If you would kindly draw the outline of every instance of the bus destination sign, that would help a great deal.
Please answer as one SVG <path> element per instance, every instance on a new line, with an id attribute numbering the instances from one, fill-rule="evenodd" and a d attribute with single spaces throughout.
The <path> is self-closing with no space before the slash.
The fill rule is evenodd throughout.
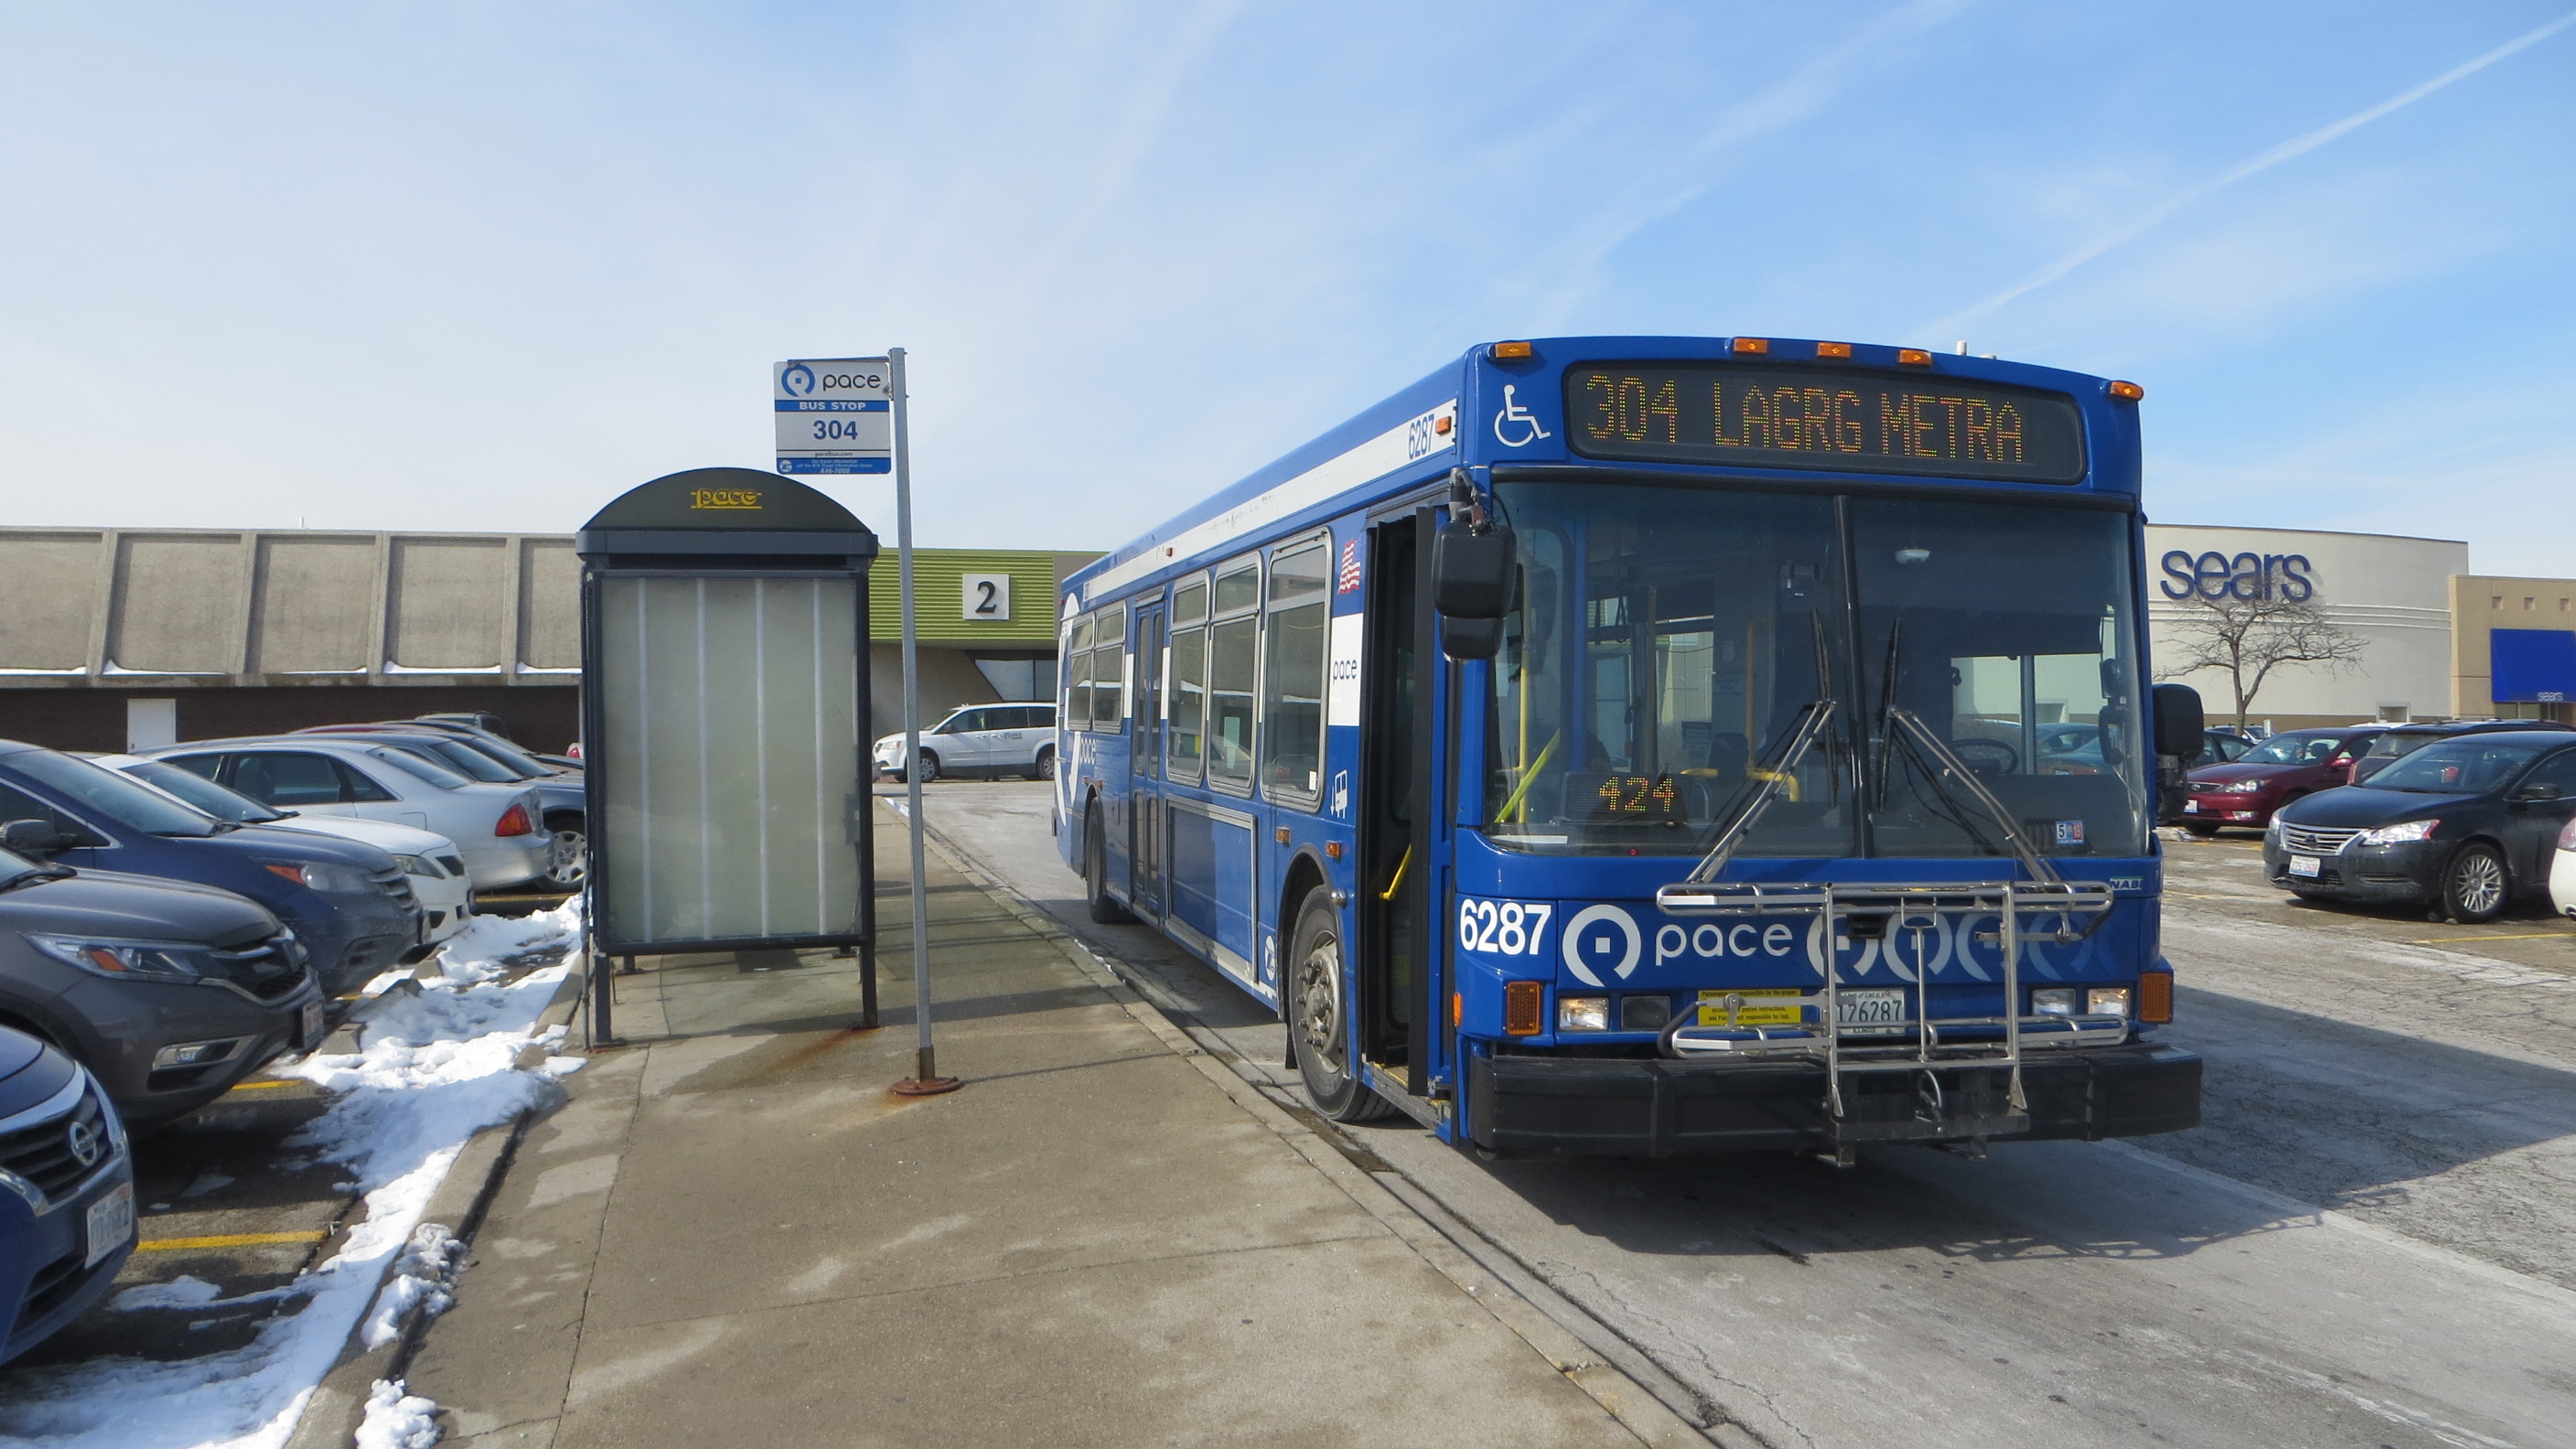
<path id="1" fill-rule="evenodd" d="M 1565 371 L 1567 426 L 1575 452 L 1586 456 L 1627 460 L 1888 473 L 2063 484 L 2081 480 L 2085 466 L 2080 417 L 2071 400 L 2060 394 L 1943 376 L 1910 376 L 1849 369 L 1678 365 L 1580 365 Z"/>

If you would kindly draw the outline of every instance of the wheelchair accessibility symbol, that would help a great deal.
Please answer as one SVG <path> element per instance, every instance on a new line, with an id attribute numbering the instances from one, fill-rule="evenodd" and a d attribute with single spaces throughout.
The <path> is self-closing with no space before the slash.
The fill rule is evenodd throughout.
<path id="1" fill-rule="evenodd" d="M 1504 387 L 1504 405 L 1495 415 L 1493 429 L 1498 441 L 1509 447 L 1518 448 L 1553 436 L 1541 426 L 1533 413 L 1516 402 L 1516 386 L 1507 383 Z"/>

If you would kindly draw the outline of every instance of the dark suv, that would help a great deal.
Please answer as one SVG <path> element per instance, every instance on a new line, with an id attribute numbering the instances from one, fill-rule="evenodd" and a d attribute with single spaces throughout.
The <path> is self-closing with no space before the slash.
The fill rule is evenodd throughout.
<path id="1" fill-rule="evenodd" d="M 233 892 L 177 881 L 48 865 L 0 849 L 0 1024 L 29 1032 L 62 1048 L 98 1078 L 127 1122 L 138 1127 L 164 1122 L 204 1105 L 283 1052 L 317 1045 L 325 1025 L 324 1002 L 307 969 L 303 946 L 267 910 Z"/>
<path id="2" fill-rule="evenodd" d="M 2263 828 L 2279 807 L 2307 795 L 2347 783 L 2355 760 L 2380 732 L 2375 729 L 2322 729 L 2283 732 L 2271 736 L 2227 763 L 2203 764 L 2189 771 L 2181 822 L 2193 834 L 2210 837 L 2223 826 Z"/>
<path id="3" fill-rule="evenodd" d="M 2515 897 L 2545 889 L 2557 839 L 2576 812 L 2576 730 L 2471 731 L 2431 743 L 2388 764 L 2365 784 L 2319 793 L 2289 804 L 2276 814 L 2264 846 L 2266 878 L 2305 898 L 2371 903 L 2431 904 L 2441 915 L 2462 922 L 2485 922 L 2502 913 Z"/>
<path id="4" fill-rule="evenodd" d="M 107 1294 L 136 1241 L 136 1221 L 130 1153 L 116 1115 L 81 1068 L 59 1051 L 21 1033 L 0 1028 L 0 1364 L 36 1346 Z"/>
<path id="5" fill-rule="evenodd" d="M 2546 721 L 2502 720 L 2482 720 L 2399 726 L 2386 729 L 2373 740 L 2371 746 L 2355 763 L 2350 783 L 2361 784 L 2399 758 L 2436 742 L 2469 734 L 2509 731 L 2568 731 L 2576 727 Z"/>
<path id="6" fill-rule="evenodd" d="M 327 994 L 338 994 L 405 957 L 422 937 L 422 913 L 398 863 L 371 845 L 301 831 L 220 821 L 117 772 L 50 750 L 0 740 L 0 844 L 21 854 L 52 859 L 84 871 L 114 871 L 218 887 L 256 901 L 292 927 L 309 952 L 314 972 Z"/>

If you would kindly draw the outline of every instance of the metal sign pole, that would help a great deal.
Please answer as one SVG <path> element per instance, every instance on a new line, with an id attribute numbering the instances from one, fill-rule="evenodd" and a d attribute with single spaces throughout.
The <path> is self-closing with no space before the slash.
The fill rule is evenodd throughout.
<path id="1" fill-rule="evenodd" d="M 910 477 L 908 459 L 908 409 L 904 348 L 893 348 L 888 351 L 892 433 L 892 465 L 896 490 L 905 754 L 909 837 L 911 927 L 917 1028 L 917 1063 L 915 1076 L 897 1083 L 893 1090 L 902 1095 L 929 1095 L 957 1089 L 960 1080 L 937 1076 L 932 1034 L 919 707 L 918 660 Z"/>

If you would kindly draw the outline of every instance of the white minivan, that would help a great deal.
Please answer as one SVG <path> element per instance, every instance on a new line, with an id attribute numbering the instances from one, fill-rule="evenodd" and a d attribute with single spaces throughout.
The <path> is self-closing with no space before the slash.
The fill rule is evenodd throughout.
<path id="1" fill-rule="evenodd" d="M 964 707 L 922 731 L 923 775 L 924 782 L 944 776 L 967 777 L 1024 776 L 1035 779 L 1054 778 L 1056 706 L 1052 703 L 1012 703 Z M 872 757 L 878 772 L 900 778 L 905 774 L 903 735 L 895 733 L 876 740 Z"/>
<path id="2" fill-rule="evenodd" d="M 421 756 L 354 737 L 298 736 L 292 738 L 206 741 L 167 747 L 147 753 L 273 807 L 309 815 L 336 814 L 391 821 L 445 836 L 457 846 L 473 889 L 486 891 L 524 884 L 548 872 L 555 845 L 542 823 L 542 809 L 534 793 L 522 785 L 473 781 Z"/>

